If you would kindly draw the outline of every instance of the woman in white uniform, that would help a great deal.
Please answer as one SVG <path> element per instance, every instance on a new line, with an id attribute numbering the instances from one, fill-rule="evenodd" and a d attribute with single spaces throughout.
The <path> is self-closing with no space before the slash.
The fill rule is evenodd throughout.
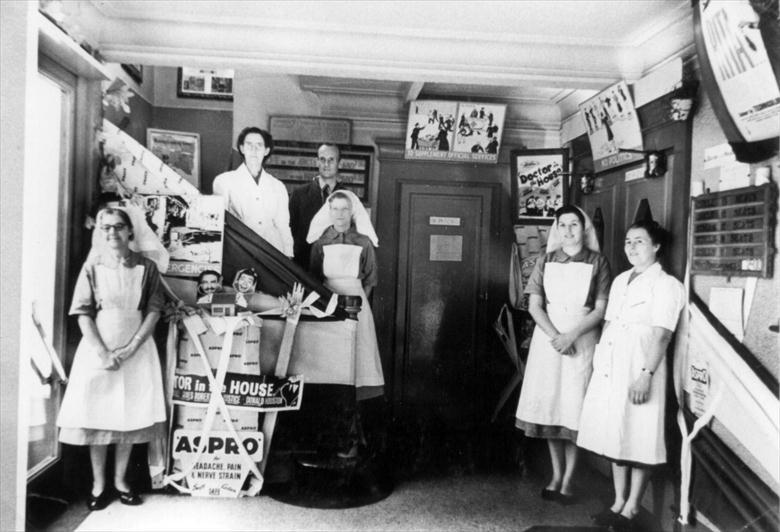
<path id="1" fill-rule="evenodd" d="M 264 169 L 264 164 L 273 149 L 273 138 L 267 131 L 254 127 L 247 127 L 240 132 L 237 141 L 237 148 L 243 159 L 243 164 L 234 170 L 220 174 L 213 180 L 213 194 L 223 197 L 226 210 L 237 217 L 249 228 L 289 258 L 293 257 L 293 243 L 288 206 L 289 199 L 285 185 Z"/>
<path id="2" fill-rule="evenodd" d="M 657 260 L 667 239 L 665 231 L 654 222 L 641 221 L 629 227 L 625 241 L 625 253 L 633 268 L 619 275 L 611 287 L 604 331 L 594 356 L 592 377 L 586 393 L 577 444 L 609 459 L 612 463 L 615 497 L 612 506 L 592 517 L 598 525 L 630 530 L 634 518 L 638 513 L 651 468 L 666 462 L 664 426 L 666 390 L 666 351 L 684 304 L 684 288 L 678 280 L 664 272 Z"/>
<path id="3" fill-rule="evenodd" d="M 527 365 L 516 415 L 516 426 L 524 431 L 528 437 L 547 439 L 552 465 L 552 478 L 542 491 L 542 498 L 568 504 L 573 501 L 572 479 L 578 456 L 576 441 L 582 402 L 591 372 L 593 350 L 598 338 L 610 283 L 610 273 L 607 261 L 600 253 L 594 229 L 586 215 L 576 207 L 568 205 L 557 210 L 548 240 L 547 253 L 539 258 L 525 290 L 529 296 L 529 311 L 536 323 L 529 350 Z"/>
<path id="4" fill-rule="evenodd" d="M 93 477 L 93 486 L 87 505 L 90 510 L 101 510 L 109 504 L 113 493 L 105 484 L 107 446 L 115 443 L 114 485 L 121 503 L 129 505 L 141 504 L 141 498 L 132 491 L 124 478 L 133 444 L 149 442 L 164 435 L 166 415 L 164 403 L 161 366 L 152 335 L 164 302 L 157 265 L 149 259 L 129 248 L 134 236 L 133 224 L 125 211 L 117 208 L 107 208 L 98 213 L 96 230 L 101 249 L 94 248 L 81 270 L 74 293 L 70 314 L 76 315 L 83 337 L 77 349 L 57 422 L 60 429 L 60 441 L 68 444 L 89 446 Z"/>

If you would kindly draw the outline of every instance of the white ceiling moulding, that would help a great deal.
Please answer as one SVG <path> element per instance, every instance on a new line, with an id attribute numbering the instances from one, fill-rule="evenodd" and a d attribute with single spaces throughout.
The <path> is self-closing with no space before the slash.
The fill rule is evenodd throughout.
<path id="1" fill-rule="evenodd" d="M 495 85 L 525 84 L 561 88 L 600 88 L 620 78 L 633 79 L 642 74 L 642 62 L 624 53 L 624 47 L 587 43 L 587 39 L 580 39 L 575 43 L 557 43 L 552 39 L 529 42 L 466 41 L 453 30 L 447 40 L 432 39 L 423 31 L 421 36 L 401 36 L 360 33 L 349 30 L 339 33 L 321 31 L 304 32 L 273 28 L 183 22 L 174 25 L 156 20 L 118 19 L 103 16 L 99 22 L 100 48 L 107 60 L 168 66 L 198 62 L 218 66 L 257 65 L 283 73 L 412 81 L 435 81 Z"/>
<path id="2" fill-rule="evenodd" d="M 420 36 L 421 32 L 429 39 L 450 40 L 454 34 L 467 41 L 487 41 L 517 43 L 548 43 L 621 47 L 641 44 L 643 35 L 654 34 L 679 16 L 679 10 L 689 5 L 688 0 L 634 0 L 618 3 L 613 0 L 560 0 L 553 2 L 482 1 L 478 3 L 457 3 L 442 1 L 408 2 L 414 15 L 410 17 L 410 10 L 399 9 L 395 0 L 374 0 L 370 2 L 332 1 L 326 3 L 310 1 L 271 1 L 223 0 L 219 2 L 189 2 L 154 0 L 126 0 L 119 2 L 92 0 L 92 4 L 104 18 L 155 21 L 182 24 L 206 24 L 239 27 L 248 26 L 260 31 L 275 30 L 398 36 L 404 38 Z"/>
<path id="3" fill-rule="evenodd" d="M 101 48 L 101 52 L 108 61 L 135 64 L 162 66 L 201 65 L 206 64 L 214 68 L 233 68 L 250 67 L 270 73 L 279 73 L 354 78 L 451 83 L 478 83 L 486 85 L 526 85 L 559 88 L 579 87 L 593 89 L 603 87 L 617 79 L 621 79 L 619 73 L 612 71 L 597 72 L 574 68 L 549 68 L 478 66 L 472 64 L 412 63 L 406 60 L 363 60 L 346 57 L 313 58 L 304 54 L 279 55 L 268 53 L 240 51 L 220 51 L 188 47 L 165 48 L 157 46 L 147 47 L 106 45 Z"/>

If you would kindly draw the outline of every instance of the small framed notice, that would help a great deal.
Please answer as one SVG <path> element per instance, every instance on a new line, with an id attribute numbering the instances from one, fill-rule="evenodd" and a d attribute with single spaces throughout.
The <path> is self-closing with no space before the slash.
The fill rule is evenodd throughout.
<path id="1" fill-rule="evenodd" d="M 463 235 L 430 235 L 429 261 L 441 261 L 462 262 L 462 255 Z"/>

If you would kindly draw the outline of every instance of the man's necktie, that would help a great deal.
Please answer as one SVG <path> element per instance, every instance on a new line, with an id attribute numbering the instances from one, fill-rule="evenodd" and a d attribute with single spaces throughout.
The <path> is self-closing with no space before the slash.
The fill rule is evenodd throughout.
<path id="1" fill-rule="evenodd" d="M 330 194 L 330 189 L 329 185 L 326 184 L 322 189 L 322 195 L 323 203 L 325 202 Z"/>

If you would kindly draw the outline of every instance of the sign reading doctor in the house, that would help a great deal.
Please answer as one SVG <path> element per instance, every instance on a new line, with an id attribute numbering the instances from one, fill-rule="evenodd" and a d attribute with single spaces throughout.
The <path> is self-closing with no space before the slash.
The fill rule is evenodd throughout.
<path id="1" fill-rule="evenodd" d="M 593 156 L 595 173 L 643 159 L 643 153 L 627 153 L 618 151 L 624 149 L 642 151 L 642 139 L 640 125 L 626 81 L 621 81 L 579 105 L 580 113 L 585 124 Z"/>
<path id="2" fill-rule="evenodd" d="M 503 133 L 506 106 L 501 104 L 474 103 L 430 100 L 418 100 L 410 103 L 410 107 L 405 146 L 405 159 L 416 159 L 496 163 Z"/>

